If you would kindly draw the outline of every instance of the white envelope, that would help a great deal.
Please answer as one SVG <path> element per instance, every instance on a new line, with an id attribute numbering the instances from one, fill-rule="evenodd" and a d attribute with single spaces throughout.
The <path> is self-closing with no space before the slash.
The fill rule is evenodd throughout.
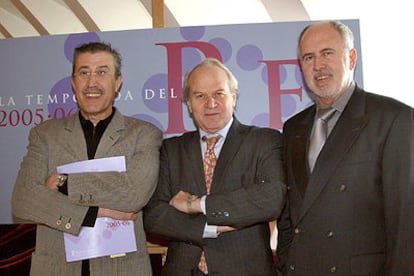
<path id="1" fill-rule="evenodd" d="M 118 172 L 126 172 L 126 165 L 125 156 L 114 156 L 116 157 L 111 157 L 96 159 L 87 160 L 76 162 L 71 163 L 56 167 L 59 174 L 71 174 L 75 173 L 96 172 L 107 172 L 111 171 Z"/>

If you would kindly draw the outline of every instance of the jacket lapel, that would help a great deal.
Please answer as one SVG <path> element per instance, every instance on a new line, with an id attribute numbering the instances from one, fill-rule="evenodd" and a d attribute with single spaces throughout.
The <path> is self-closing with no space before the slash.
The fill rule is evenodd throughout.
<path id="1" fill-rule="evenodd" d="M 211 187 L 211 192 L 220 191 L 220 186 L 221 180 L 223 176 L 227 166 L 232 163 L 232 160 L 236 155 L 243 141 L 246 132 L 246 128 L 234 117 L 233 123 L 229 130 L 229 131 L 225 140 L 215 167 L 214 174 Z"/>
<path id="2" fill-rule="evenodd" d="M 294 172 L 288 177 L 292 177 L 294 179 L 295 187 L 297 187 L 298 191 L 302 198 L 304 196 L 308 181 L 308 164 L 307 160 L 308 139 L 310 135 L 312 127 L 312 123 L 314 116 L 315 112 L 315 108 L 313 108 L 306 115 L 298 127 L 294 129 L 293 138 L 292 137 L 293 143 L 289 144 L 291 148 L 287 149 L 289 155 L 293 157 L 290 159 L 291 164 L 289 164 L 292 169 L 291 172 Z"/>
<path id="3" fill-rule="evenodd" d="M 122 135 L 125 128 L 125 124 L 123 115 L 120 114 L 116 108 L 114 116 L 111 121 L 108 125 L 99 143 L 98 147 L 96 151 L 95 158 L 97 158 L 108 157 L 108 153 L 110 154 L 111 153 L 111 149 L 116 142 L 117 142 Z"/>
<path id="4" fill-rule="evenodd" d="M 72 116 L 67 118 L 67 121 L 64 127 L 65 134 L 63 138 L 64 142 L 62 143 L 62 147 L 68 147 L 66 151 L 74 155 L 74 160 L 88 160 L 87 153 L 86 144 L 82 128 L 80 124 L 79 116 L 79 112 Z"/>
<path id="5" fill-rule="evenodd" d="M 189 184 L 184 185 L 192 185 L 190 190 L 198 193 L 203 195 L 207 194 L 203 167 L 203 157 L 201 151 L 199 131 L 194 131 L 189 133 L 185 134 L 185 139 L 181 145 L 183 148 L 184 155 L 182 155 L 186 157 L 188 162 L 185 166 L 187 171 L 191 173 L 191 177 L 189 177 L 188 182 Z"/>
<path id="6" fill-rule="evenodd" d="M 86 144 L 83 131 L 79 119 L 79 112 L 72 116 L 67 118 L 67 122 L 64 128 L 66 135 L 64 135 L 65 143 L 62 143 L 62 146 L 69 147 L 67 151 L 74 154 L 76 160 L 88 160 Z M 125 124 L 123 116 L 116 109 L 114 116 L 105 131 L 106 134 L 102 136 L 101 140 L 96 151 L 95 158 L 107 157 L 110 152 L 111 147 L 116 143 L 121 136 L 123 131 L 125 128 Z"/>
<path id="7" fill-rule="evenodd" d="M 331 178 L 335 177 L 334 173 L 338 165 L 347 153 L 356 140 L 363 129 L 367 122 L 367 118 L 365 116 L 365 98 L 358 88 L 354 93 L 332 132 L 328 138 L 319 156 L 312 174 L 310 176 L 300 214 L 298 221 L 303 217 L 320 194 L 325 186 L 330 182 Z"/>

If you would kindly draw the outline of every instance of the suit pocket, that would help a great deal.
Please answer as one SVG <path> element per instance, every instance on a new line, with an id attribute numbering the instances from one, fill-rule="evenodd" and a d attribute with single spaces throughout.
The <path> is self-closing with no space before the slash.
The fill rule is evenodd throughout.
<path id="1" fill-rule="evenodd" d="M 374 254 L 368 254 L 356 256 L 352 257 L 351 262 L 351 269 L 352 275 L 376 275 L 374 276 L 384 275 L 385 265 L 386 261 L 386 257 L 385 253 L 378 253 Z"/>
<path id="2" fill-rule="evenodd" d="M 376 152 L 366 152 L 356 153 L 352 152 L 352 154 L 348 154 L 345 158 L 341 163 L 339 168 L 340 170 L 338 174 L 346 175 L 355 176 L 359 178 L 357 183 L 362 180 L 358 177 L 365 176 L 371 176 L 378 175 L 379 171 L 381 168 L 380 164 L 380 160 L 381 160 Z"/>
<path id="3" fill-rule="evenodd" d="M 346 165 L 353 165 L 363 163 L 372 162 L 376 160 L 377 160 L 378 157 L 372 152 L 359 152 L 361 153 L 357 153 L 349 154 L 345 160 L 344 160 Z"/>

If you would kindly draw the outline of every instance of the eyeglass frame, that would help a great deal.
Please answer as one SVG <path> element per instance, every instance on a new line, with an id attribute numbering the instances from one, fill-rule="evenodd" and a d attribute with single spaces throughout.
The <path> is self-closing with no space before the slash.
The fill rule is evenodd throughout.
<path id="1" fill-rule="evenodd" d="M 97 79 L 103 79 L 107 76 L 115 75 L 114 74 L 113 72 L 107 71 L 103 69 L 98 69 L 98 70 L 93 72 L 91 71 L 85 70 L 81 70 L 78 72 L 73 74 L 73 77 L 77 77 L 81 80 L 86 81 L 86 80 L 90 79 L 91 76 L 93 76 Z"/>

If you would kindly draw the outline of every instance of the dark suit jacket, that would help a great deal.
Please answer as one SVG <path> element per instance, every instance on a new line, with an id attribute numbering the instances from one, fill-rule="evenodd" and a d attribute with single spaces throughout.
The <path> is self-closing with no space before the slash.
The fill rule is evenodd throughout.
<path id="1" fill-rule="evenodd" d="M 164 236 L 170 239 L 167 258 L 163 273 L 167 275 L 191 275 L 191 271 L 197 268 L 201 253 L 204 250 L 210 275 L 274 275 L 275 273 L 269 241 L 270 235 L 267 221 L 275 219 L 280 214 L 285 198 L 285 187 L 282 166 L 282 145 L 281 134 L 275 130 L 243 125 L 234 119 L 217 161 L 210 194 L 206 200 L 206 214 L 190 215 L 179 212 L 168 204 L 169 200 L 181 190 L 200 196 L 206 194 L 199 131 L 190 132 L 178 137 L 168 139 L 164 141 L 161 152 L 160 171 L 158 187 L 144 212 L 144 224 L 147 231 Z M 236 231 L 223 233 L 217 238 L 202 239 L 202 234 L 206 222 L 211 225 L 225 225 L 241 228 Z"/>
<path id="2" fill-rule="evenodd" d="M 66 263 L 63 237 L 65 232 L 75 235 L 79 234 L 85 215 L 91 205 L 129 212 L 134 211 L 138 213 L 138 217 L 134 222 L 137 252 L 129 253 L 124 257 L 115 258 L 105 257 L 90 259 L 90 275 L 152 275 L 151 266 L 146 246 L 146 237 L 143 227 L 142 211 L 156 187 L 159 164 L 159 151 L 162 141 L 162 132 L 149 123 L 124 116 L 117 110 L 101 139 L 94 158 L 125 156 L 127 172 L 106 172 L 70 174 L 68 180 L 68 197 L 55 190 L 50 190 L 45 187 L 45 181 L 52 173 L 56 173 L 57 166 L 88 159 L 85 139 L 79 119 L 78 112 L 73 116 L 57 120 L 49 120 L 30 130 L 28 150 L 22 162 L 17 178 L 12 197 L 12 207 L 14 216 L 37 223 L 36 249 L 32 257 L 31 275 L 81 275 L 81 261 Z M 81 196 L 86 200 L 80 202 Z"/>
<path id="3" fill-rule="evenodd" d="M 327 140 L 316 163 L 313 173 L 309 174 L 307 163 L 307 149 L 315 111 L 315 105 L 286 121 L 284 128 L 284 152 L 288 183 L 288 203 L 278 225 L 279 229 L 278 251 L 281 259 L 280 267 L 284 266 L 288 274 L 303 275 L 326 275 L 334 271 L 338 275 L 410 275 L 396 271 L 407 271 L 406 265 L 414 260 L 405 260 L 403 244 L 407 237 L 402 236 L 408 218 L 406 194 L 408 190 L 408 185 L 412 186 L 413 152 L 413 109 L 389 98 L 367 93 L 357 87 L 347 106 Z"/>

